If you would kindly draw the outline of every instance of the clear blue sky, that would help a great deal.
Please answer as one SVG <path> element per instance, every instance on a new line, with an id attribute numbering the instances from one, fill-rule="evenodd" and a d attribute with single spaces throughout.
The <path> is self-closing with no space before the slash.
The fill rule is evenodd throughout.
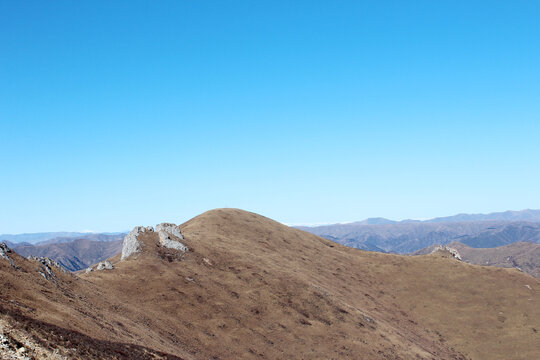
<path id="1" fill-rule="evenodd" d="M 114 231 L 165 221 L 182 222 L 210 208 L 237 207 L 254 211 L 286 223 L 315 223 L 359 220 L 366 217 L 423 218 L 466 212 L 483 212 L 540 207 L 540 1 L 131 1 L 1 1 L 0 9 L 0 233 L 76 230 Z"/>

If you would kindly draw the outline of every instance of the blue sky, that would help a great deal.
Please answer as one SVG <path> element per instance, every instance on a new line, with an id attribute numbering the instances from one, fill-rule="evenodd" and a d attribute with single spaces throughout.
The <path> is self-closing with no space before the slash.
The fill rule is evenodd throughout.
<path id="1" fill-rule="evenodd" d="M 308 1 L 54 1 L 0 2 L 0 233 L 72 230 L 121 231 L 136 225 L 170 221 L 179 223 L 213 207 L 236 207 L 254 211 L 286 223 L 320 223 L 357 220 L 378 215 L 394 219 L 435 217 L 462 212 L 483 212 L 540 207 L 540 2 L 534 1 Z"/>

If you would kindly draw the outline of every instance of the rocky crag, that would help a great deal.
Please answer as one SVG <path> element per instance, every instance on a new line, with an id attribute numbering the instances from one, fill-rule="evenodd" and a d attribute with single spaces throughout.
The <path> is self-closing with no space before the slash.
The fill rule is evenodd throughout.
<path id="1" fill-rule="evenodd" d="M 454 258 L 461 261 L 462 259 L 461 255 L 460 254 L 457 249 L 448 246 L 438 245 L 433 249 L 434 250 L 430 253 L 438 253 L 436 252 L 448 253 Z"/>
<path id="2" fill-rule="evenodd" d="M 157 234 L 161 246 L 166 248 L 178 250 L 185 252 L 189 250 L 187 246 L 179 241 L 184 239 L 180 229 L 177 225 L 170 223 L 162 223 L 157 225 L 155 231 L 153 227 L 136 226 L 124 239 L 121 256 L 122 261 L 127 259 L 133 255 L 140 253 L 145 245 L 145 241 L 141 240 L 141 236 L 146 235 L 153 237 Z"/>
<path id="3" fill-rule="evenodd" d="M 11 256 L 13 252 L 6 244 L 7 243 L 0 243 L 0 258 L 7 260 L 13 268 L 16 268 L 16 266 Z"/>

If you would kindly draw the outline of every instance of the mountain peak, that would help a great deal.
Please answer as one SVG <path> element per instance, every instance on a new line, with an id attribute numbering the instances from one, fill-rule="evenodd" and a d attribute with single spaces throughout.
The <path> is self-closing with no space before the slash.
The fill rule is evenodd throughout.
<path id="1" fill-rule="evenodd" d="M 355 224 L 374 225 L 389 224 L 393 224 L 397 222 L 392 220 L 391 220 L 381 217 L 376 217 L 372 218 L 368 218 L 364 220 L 355 223 Z"/>

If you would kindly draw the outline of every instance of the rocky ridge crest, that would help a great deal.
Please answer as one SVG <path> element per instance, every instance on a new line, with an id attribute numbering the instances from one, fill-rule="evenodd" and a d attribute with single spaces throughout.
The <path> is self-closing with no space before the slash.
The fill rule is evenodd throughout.
<path id="1" fill-rule="evenodd" d="M 14 252 L 6 245 L 7 244 L 3 242 L 1 243 L 0 244 L 0 258 L 7 260 L 13 268 L 17 268 L 17 267 L 14 262 L 10 255 L 10 254 Z"/>
<path id="2" fill-rule="evenodd" d="M 57 268 L 65 273 L 69 272 L 65 268 L 55 261 L 47 257 L 39 257 L 31 256 L 27 259 L 38 262 L 41 266 L 40 267 L 39 274 L 43 276 L 47 280 L 53 280 L 57 278 L 53 271 L 53 268 Z"/>
<path id="3" fill-rule="evenodd" d="M 462 259 L 461 255 L 460 254 L 457 249 L 447 246 L 439 245 L 435 247 L 431 253 L 442 252 L 447 252 L 451 254 L 453 258 L 454 258 L 461 261 Z"/>
<path id="4" fill-rule="evenodd" d="M 136 226 L 124 239 L 121 258 L 121 261 L 128 259 L 129 257 L 142 251 L 144 244 L 139 237 L 144 234 L 151 233 L 157 233 L 160 245 L 166 248 L 178 250 L 185 252 L 189 250 L 189 248 L 178 240 L 183 240 L 184 238 L 179 227 L 175 224 L 169 223 L 162 223 L 157 225 L 156 224 L 155 232 L 153 227 Z"/>

